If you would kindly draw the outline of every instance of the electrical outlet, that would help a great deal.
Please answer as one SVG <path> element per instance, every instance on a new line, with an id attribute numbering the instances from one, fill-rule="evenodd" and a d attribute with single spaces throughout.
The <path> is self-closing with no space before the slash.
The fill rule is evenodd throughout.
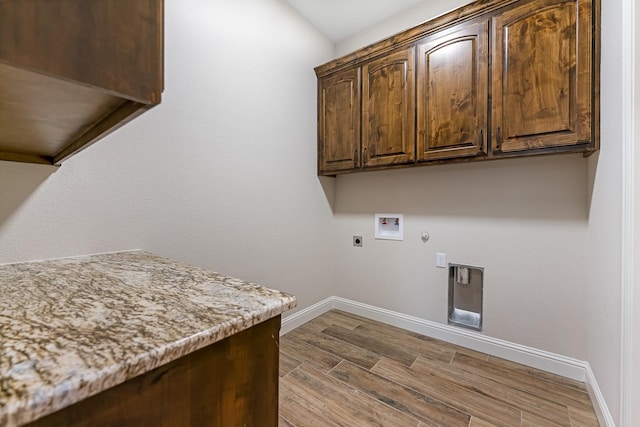
<path id="1" fill-rule="evenodd" d="M 437 253 L 436 256 L 436 266 L 440 268 L 446 268 L 446 254 L 444 253 Z"/>
<path id="2" fill-rule="evenodd" d="M 363 245 L 363 241 L 362 236 L 353 236 L 353 246 L 358 247 L 362 247 Z"/>

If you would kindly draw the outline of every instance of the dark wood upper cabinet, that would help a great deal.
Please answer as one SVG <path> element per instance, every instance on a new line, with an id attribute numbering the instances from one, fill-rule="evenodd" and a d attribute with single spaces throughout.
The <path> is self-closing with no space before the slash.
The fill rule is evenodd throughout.
<path id="1" fill-rule="evenodd" d="M 493 147 L 496 152 L 512 152 L 584 144 L 593 149 L 595 141 L 592 137 L 592 95 L 593 94 L 591 0 L 538 0 L 523 4 L 496 15 L 492 19 L 493 37 Z"/>
<path id="2" fill-rule="evenodd" d="M 588 155 L 599 148 L 599 98 L 600 0 L 479 0 L 451 12 L 316 68 L 320 90 L 319 117 L 322 122 L 328 116 L 325 88 L 345 73 L 351 73 L 354 87 L 345 88 L 350 100 L 358 100 L 358 75 L 362 84 L 360 104 L 350 104 L 348 116 L 332 118 L 333 122 L 349 123 L 349 130 L 335 131 L 332 138 L 325 137 L 326 131 L 319 123 L 319 153 L 339 153 L 338 157 L 344 159 L 339 168 L 332 167 L 320 156 L 318 173 L 322 175 L 397 167 L 483 160 L 545 154 L 579 152 Z M 349 122 L 360 108 L 361 112 L 360 125 Z"/>
<path id="3" fill-rule="evenodd" d="M 487 153 L 487 138 L 488 52 L 488 21 L 461 24 L 445 31 L 428 36 L 418 44 L 418 70 L 417 105 L 418 127 L 417 137 L 418 157 L 420 161 L 484 155 Z"/>
<path id="4" fill-rule="evenodd" d="M 163 89 L 163 0 L 131 0 L 118 2 L 107 0 L 29 0 L 3 0 L 0 4 L 0 160 L 6 160 L 49 164 L 58 164 L 160 102 Z"/>
<path id="5" fill-rule="evenodd" d="M 362 159 L 363 167 L 369 167 L 400 164 L 405 164 L 414 161 L 415 143 L 415 111 L 414 66 L 415 58 L 414 47 L 391 53 L 381 58 L 365 63 L 362 67 L 363 82 L 362 99 Z"/>
<path id="6" fill-rule="evenodd" d="M 367 62 L 358 67 L 348 68 L 318 81 L 318 172 L 329 174 L 354 171 L 359 169 L 399 164 L 405 164 L 414 160 L 415 147 L 414 116 L 415 93 L 414 86 L 414 48 L 399 50 L 384 57 Z"/>
<path id="7" fill-rule="evenodd" d="M 333 172 L 346 171 L 360 167 L 360 124 L 361 108 L 360 85 L 360 68 L 342 70 L 326 79 L 319 80 L 318 113 L 318 171 Z"/>

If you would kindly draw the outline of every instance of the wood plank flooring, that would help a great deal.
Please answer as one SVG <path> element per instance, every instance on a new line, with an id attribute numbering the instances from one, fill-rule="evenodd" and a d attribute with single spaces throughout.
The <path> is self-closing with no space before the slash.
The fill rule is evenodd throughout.
<path id="1" fill-rule="evenodd" d="M 598 426 L 597 418 L 584 384 L 579 382 L 511 362 L 337 310 L 332 310 L 282 336 L 280 342 L 280 427 L 350 426 L 425 427 L 429 426 L 468 427 L 515 426 L 528 427 L 548 426 L 591 427 Z"/>

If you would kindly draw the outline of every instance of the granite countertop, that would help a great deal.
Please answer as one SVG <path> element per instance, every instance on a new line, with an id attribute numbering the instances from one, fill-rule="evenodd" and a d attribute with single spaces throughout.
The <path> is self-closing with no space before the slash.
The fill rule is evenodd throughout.
<path id="1" fill-rule="evenodd" d="M 63 408 L 280 314 L 296 305 L 295 297 L 281 292 L 140 251 L 132 251 L 16 264 L 0 265 L 0 426 L 11 427 L 22 425 Z"/>

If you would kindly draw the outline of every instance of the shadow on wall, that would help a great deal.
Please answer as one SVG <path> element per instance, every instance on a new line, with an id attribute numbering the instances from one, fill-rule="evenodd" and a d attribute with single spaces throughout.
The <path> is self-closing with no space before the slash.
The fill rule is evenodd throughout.
<path id="1" fill-rule="evenodd" d="M 38 187 L 51 175 L 59 168 L 53 166 L 22 163 L 4 161 L 0 161 L 0 228 Z"/>
<path id="2" fill-rule="evenodd" d="M 331 177 L 322 176 L 318 176 L 318 179 L 321 185 L 327 201 L 330 207 L 332 212 L 336 212 L 335 205 L 335 178 Z"/>
<path id="3" fill-rule="evenodd" d="M 599 161 L 600 151 L 597 151 L 591 155 L 588 159 L 588 170 L 587 172 L 588 176 L 587 197 L 588 209 L 591 213 L 591 206 L 594 193 L 595 189 L 595 185 L 598 165 Z"/>
<path id="4" fill-rule="evenodd" d="M 370 214 L 374 212 L 395 212 L 413 215 L 460 217 L 488 217 L 492 218 L 572 220 L 588 218 L 588 162 L 581 154 L 501 160 L 464 164 L 442 165 L 415 168 L 341 175 L 336 178 L 334 214 Z"/>

